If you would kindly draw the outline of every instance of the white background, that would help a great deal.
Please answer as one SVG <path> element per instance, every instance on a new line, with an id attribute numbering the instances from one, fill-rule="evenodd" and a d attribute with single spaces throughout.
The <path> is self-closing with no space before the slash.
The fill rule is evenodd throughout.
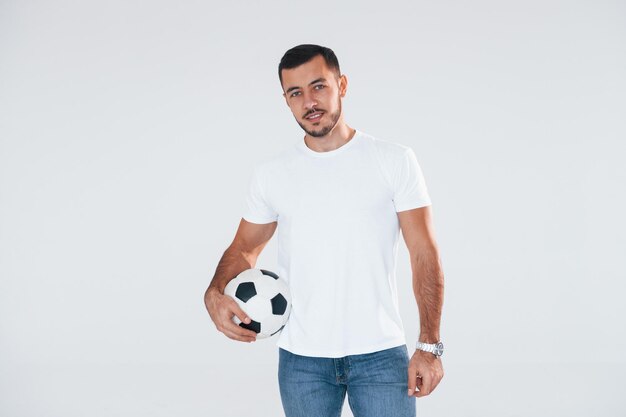
<path id="1" fill-rule="evenodd" d="M 623 376 L 626 372 L 625 240 L 626 126 L 626 5 L 619 1 L 326 2 L 2 1 L 0 5 L 0 410 L 2 416 L 283 416 L 278 387 L 276 337 L 250 344 L 233 341 L 217 331 L 204 308 L 203 296 L 222 254 L 232 240 L 244 209 L 246 189 L 253 165 L 304 136 L 282 98 L 276 69 L 284 51 L 302 42 L 332 47 L 349 82 L 344 108 L 346 123 L 370 134 L 413 147 L 429 187 L 446 282 L 441 334 L 447 348 L 442 360 L 446 374 L 436 391 L 417 402 L 419 416 L 624 416 Z M 410 348 L 418 336 L 419 323 L 406 248 L 402 242 L 397 271 L 403 320 Z M 276 270 L 275 236 L 256 265 Z M 346 400 L 343 416 L 351 416 Z"/>

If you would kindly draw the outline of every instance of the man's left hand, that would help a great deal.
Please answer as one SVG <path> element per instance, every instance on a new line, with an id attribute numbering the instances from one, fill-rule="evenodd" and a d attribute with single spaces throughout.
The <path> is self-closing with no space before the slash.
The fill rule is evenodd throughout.
<path id="1" fill-rule="evenodd" d="M 422 397 L 430 394 L 436 387 L 444 375 L 441 358 L 431 353 L 420 350 L 416 350 L 409 362 L 408 371 L 408 396 Z M 416 391 L 416 386 L 419 390 Z"/>

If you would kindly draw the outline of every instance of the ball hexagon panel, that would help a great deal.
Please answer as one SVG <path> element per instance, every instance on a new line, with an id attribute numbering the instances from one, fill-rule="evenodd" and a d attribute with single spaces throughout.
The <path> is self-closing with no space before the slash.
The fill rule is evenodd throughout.
<path id="1" fill-rule="evenodd" d="M 244 310 L 249 316 L 253 320 L 261 322 L 267 317 L 272 315 L 272 308 L 271 303 L 269 303 L 267 299 L 263 297 L 255 296 L 247 301 L 245 304 Z"/>
<path id="2" fill-rule="evenodd" d="M 266 275 L 261 275 L 255 279 L 255 283 L 256 289 L 258 294 L 269 300 L 275 296 L 278 293 L 279 289 L 278 281 L 271 277 Z"/>
<path id="3" fill-rule="evenodd" d="M 261 331 L 261 337 L 269 337 L 280 329 L 285 324 L 282 316 L 278 316 L 272 315 L 265 319 L 262 324 Z"/>

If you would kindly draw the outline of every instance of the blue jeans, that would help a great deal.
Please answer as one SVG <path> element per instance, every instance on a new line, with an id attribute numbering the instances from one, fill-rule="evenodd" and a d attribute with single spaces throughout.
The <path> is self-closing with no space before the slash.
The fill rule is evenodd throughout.
<path id="1" fill-rule="evenodd" d="M 340 358 L 313 357 L 297 355 L 279 347 L 279 365 L 278 374 L 281 399 L 286 417 L 340 417 L 346 393 L 350 408 L 355 417 L 416 417 L 416 397 L 408 397 L 408 368 L 409 358 L 406 344 L 391 348 L 366 354 L 350 355 Z"/>

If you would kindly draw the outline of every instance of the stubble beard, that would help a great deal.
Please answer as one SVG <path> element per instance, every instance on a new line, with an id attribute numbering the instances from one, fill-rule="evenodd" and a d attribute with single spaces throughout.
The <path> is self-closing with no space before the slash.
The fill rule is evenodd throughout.
<path id="1" fill-rule="evenodd" d="M 341 115 L 341 111 L 342 109 L 341 105 L 341 101 L 342 100 L 338 99 L 338 110 L 334 113 L 330 113 L 331 120 L 328 125 L 322 127 L 318 130 L 311 130 L 307 129 L 303 123 L 296 119 L 301 128 L 311 137 L 322 137 L 328 134 L 336 125 Z"/>

